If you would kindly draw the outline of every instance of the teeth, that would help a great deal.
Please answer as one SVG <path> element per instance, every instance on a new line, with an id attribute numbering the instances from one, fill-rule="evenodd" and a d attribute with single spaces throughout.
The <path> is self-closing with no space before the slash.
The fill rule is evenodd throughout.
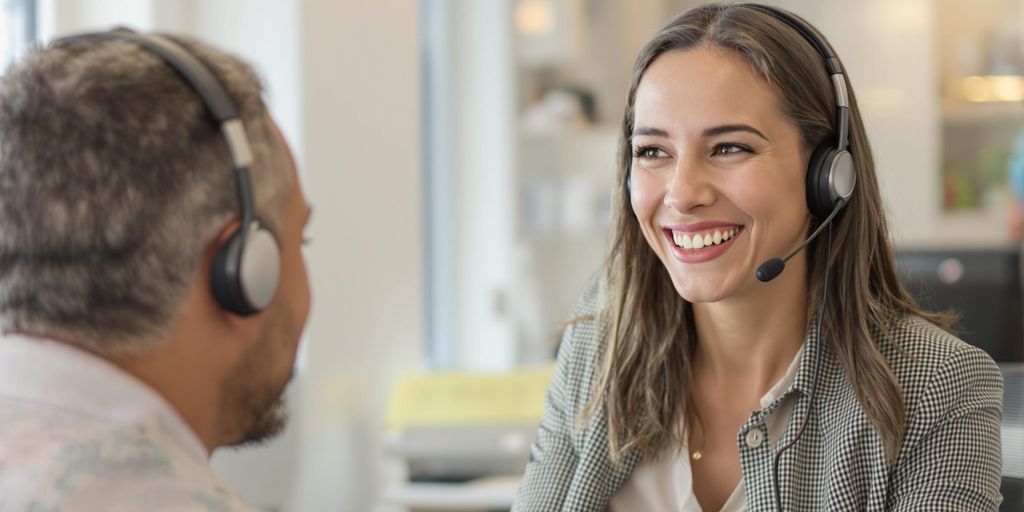
<path id="1" fill-rule="evenodd" d="M 736 236 L 738 230 L 734 228 L 725 231 L 717 230 L 713 232 L 702 235 L 693 235 L 693 237 L 686 233 L 673 232 L 673 240 L 676 245 L 685 249 L 694 250 L 721 244 Z"/>

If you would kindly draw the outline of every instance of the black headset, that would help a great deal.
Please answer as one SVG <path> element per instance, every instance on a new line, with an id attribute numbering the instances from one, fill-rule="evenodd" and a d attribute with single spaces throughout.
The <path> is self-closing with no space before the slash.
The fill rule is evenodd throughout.
<path id="1" fill-rule="evenodd" d="M 758 4 L 736 4 L 735 7 L 744 6 L 766 13 L 793 28 L 816 49 L 823 59 L 833 85 L 838 117 L 837 135 L 835 139 L 827 138 L 816 147 L 809 161 L 806 173 L 806 200 L 810 211 L 817 220 L 824 221 L 846 204 L 853 192 L 856 182 L 855 164 L 849 149 L 849 107 L 846 80 L 839 60 L 829 46 L 814 28 L 797 16 L 779 8 Z M 626 181 L 627 193 L 631 193 L 631 170 L 632 158 L 629 157 Z"/>
<path id="2" fill-rule="evenodd" d="M 775 7 L 759 4 L 743 4 L 750 8 L 766 13 L 790 26 L 815 48 L 822 58 L 833 85 L 838 117 L 837 136 L 833 146 L 828 139 L 820 143 L 815 149 L 809 161 L 806 177 L 806 199 L 811 213 L 819 220 L 824 220 L 836 210 L 843 207 L 852 195 L 856 182 L 856 174 L 854 162 L 849 149 L 849 102 L 846 80 L 840 61 L 817 30 L 799 17 L 785 10 Z"/>
<path id="3" fill-rule="evenodd" d="M 164 36 L 139 33 L 124 29 L 117 29 L 112 31 L 81 34 L 61 38 L 52 44 L 56 46 L 78 41 L 98 41 L 119 40 L 134 43 L 159 57 L 182 77 L 197 94 L 217 124 L 229 150 L 235 175 L 241 218 L 240 226 L 217 250 L 211 274 L 212 292 L 221 308 L 243 316 L 252 315 L 264 309 L 274 297 L 278 285 L 280 269 L 280 249 L 275 235 L 256 217 L 250 173 L 252 154 L 242 119 L 229 95 L 213 72 L 185 47 Z"/>

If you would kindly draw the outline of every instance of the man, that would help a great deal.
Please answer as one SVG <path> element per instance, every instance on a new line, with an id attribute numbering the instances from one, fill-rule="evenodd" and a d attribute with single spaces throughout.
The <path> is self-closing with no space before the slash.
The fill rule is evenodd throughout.
<path id="1" fill-rule="evenodd" d="M 0 331 L 0 510 L 251 510 L 211 472 L 207 461 L 214 448 L 265 441 L 284 427 L 282 393 L 291 376 L 297 345 L 309 311 L 310 293 L 302 252 L 303 230 L 310 213 L 289 151 L 261 99 L 261 86 L 251 69 L 240 61 L 197 42 L 179 38 L 110 33 L 102 37 L 72 39 L 32 52 L 0 77 Z M 196 87 L 147 44 L 152 38 L 158 47 L 180 45 L 215 76 L 240 114 L 242 132 L 217 124 Z M 240 283 L 233 293 L 222 290 L 224 275 Z M 247 194 L 245 173 L 251 173 L 252 191 Z M 244 221 L 252 212 L 261 224 Z"/>

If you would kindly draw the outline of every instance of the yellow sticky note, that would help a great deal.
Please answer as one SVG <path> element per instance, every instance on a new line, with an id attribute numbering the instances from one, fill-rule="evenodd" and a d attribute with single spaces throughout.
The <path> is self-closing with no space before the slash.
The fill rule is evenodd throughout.
<path id="1" fill-rule="evenodd" d="M 411 375 L 400 378 L 393 391 L 388 418 L 389 427 L 396 428 L 415 426 L 468 425 L 515 423 L 535 423 L 541 418 L 545 393 L 552 379 L 554 367 L 550 365 L 542 368 L 525 369 L 502 373 L 484 373 L 448 372 Z"/>

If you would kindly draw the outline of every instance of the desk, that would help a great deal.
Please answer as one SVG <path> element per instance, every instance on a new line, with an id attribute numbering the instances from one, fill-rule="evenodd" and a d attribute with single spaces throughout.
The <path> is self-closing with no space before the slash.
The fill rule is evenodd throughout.
<path id="1" fill-rule="evenodd" d="M 385 492 L 385 502 L 401 506 L 414 511 L 443 511 L 447 512 L 464 511 L 504 510 L 510 509 L 520 482 L 520 476 L 513 476 L 484 478 L 458 484 L 430 483 L 407 483 L 388 488 Z"/>
<path id="2" fill-rule="evenodd" d="M 385 502 L 415 510 L 444 510 L 455 511 L 508 509 L 515 494 L 519 479 L 517 475 L 508 477 L 486 478 L 458 484 L 406 482 L 390 487 L 385 493 Z M 1024 363 L 1009 363 L 1000 365 L 1004 380 L 1004 410 L 1002 426 L 1003 476 L 1004 511 L 1024 511 Z M 406 455 L 433 455 L 423 452 L 423 446 L 432 446 L 442 454 L 451 455 L 462 451 L 471 450 L 477 443 L 470 442 L 479 436 L 482 443 L 483 437 L 463 431 L 451 436 L 459 441 L 458 450 L 455 446 L 437 445 L 436 440 L 426 443 L 407 440 L 402 448 L 395 450 Z M 532 438 L 534 425 L 518 427 L 528 429 L 516 434 L 525 437 L 514 445 L 517 449 L 524 452 Z M 500 443 L 495 442 L 495 452 L 500 452 Z"/>

